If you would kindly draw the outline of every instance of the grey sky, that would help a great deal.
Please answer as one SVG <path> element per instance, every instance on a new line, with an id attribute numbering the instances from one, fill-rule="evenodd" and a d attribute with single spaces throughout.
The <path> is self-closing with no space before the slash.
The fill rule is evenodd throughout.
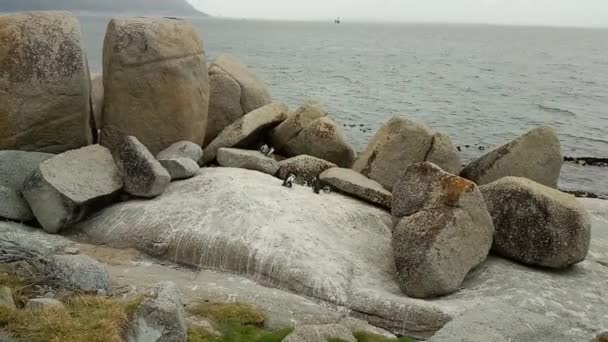
<path id="1" fill-rule="evenodd" d="M 302 0 L 298 1 L 288 0 L 188 0 L 198 8 L 211 14 L 229 17 L 300 20 L 328 20 L 339 16 L 346 20 L 398 21 L 412 22 L 447 22 L 540 25 L 575 26 L 597 26 L 608 27 L 608 0 Z"/>

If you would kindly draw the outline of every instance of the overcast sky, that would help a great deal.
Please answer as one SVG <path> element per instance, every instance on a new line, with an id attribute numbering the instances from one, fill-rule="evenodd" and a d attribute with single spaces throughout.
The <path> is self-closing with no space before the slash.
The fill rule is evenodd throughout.
<path id="1" fill-rule="evenodd" d="M 608 0 L 298 0 L 188 0 L 199 9 L 216 16 L 244 18 L 301 20 L 328 20 L 339 16 L 344 20 L 397 21 L 402 22 L 433 22 L 511 24 L 564 26 L 595 26 L 608 27 Z"/>

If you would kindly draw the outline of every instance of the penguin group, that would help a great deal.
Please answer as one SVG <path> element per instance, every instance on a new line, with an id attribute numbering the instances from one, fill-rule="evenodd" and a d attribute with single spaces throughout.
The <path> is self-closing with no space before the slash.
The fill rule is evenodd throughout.
<path id="1" fill-rule="evenodd" d="M 307 187 L 311 187 L 315 194 L 320 194 L 321 191 L 326 194 L 331 192 L 331 188 L 327 185 L 323 186 L 321 182 L 317 177 L 313 177 L 310 182 L 304 181 L 303 186 Z M 291 173 L 290 172 L 284 180 L 282 185 L 289 188 L 292 188 L 295 181 L 297 177 L 295 174 Z"/>

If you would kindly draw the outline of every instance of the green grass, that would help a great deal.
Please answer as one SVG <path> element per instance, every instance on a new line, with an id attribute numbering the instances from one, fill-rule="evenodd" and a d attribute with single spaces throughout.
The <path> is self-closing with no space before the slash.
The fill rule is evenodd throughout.
<path id="1" fill-rule="evenodd" d="M 188 312 L 193 315 L 210 320 L 216 324 L 218 329 L 222 336 L 218 337 L 214 335 L 202 328 L 191 326 L 189 329 L 188 342 L 279 342 L 292 332 L 293 328 L 287 328 L 275 331 L 267 331 L 263 329 L 266 318 L 262 312 L 253 306 L 243 303 L 200 302 L 198 302 L 188 308 Z"/>

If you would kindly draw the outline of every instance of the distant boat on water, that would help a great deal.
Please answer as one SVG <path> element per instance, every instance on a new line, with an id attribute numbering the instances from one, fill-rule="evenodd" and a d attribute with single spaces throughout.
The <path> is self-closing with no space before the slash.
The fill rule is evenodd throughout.
<path id="1" fill-rule="evenodd" d="M 334 24 L 340 24 L 341 22 L 341 20 L 339 16 L 338 18 L 336 18 L 334 22 L 336 23 Z"/>

